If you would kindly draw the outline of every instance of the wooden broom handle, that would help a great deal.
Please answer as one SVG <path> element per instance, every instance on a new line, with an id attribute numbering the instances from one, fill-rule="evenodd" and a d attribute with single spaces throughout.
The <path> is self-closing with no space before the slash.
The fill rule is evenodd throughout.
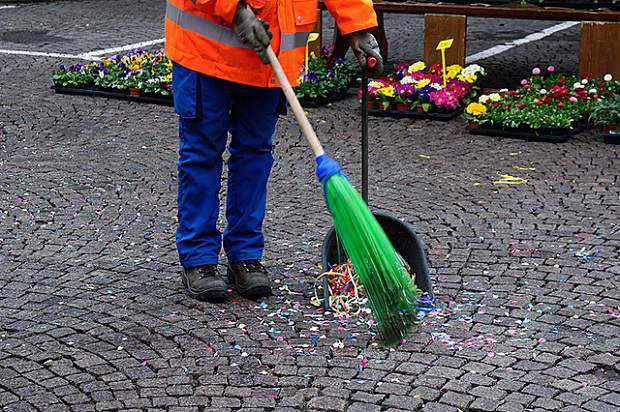
<path id="1" fill-rule="evenodd" d="M 302 107 L 297 98 L 295 93 L 288 80 L 277 57 L 271 47 L 270 45 L 266 51 L 270 63 L 277 79 L 280 84 L 283 91 L 297 121 L 313 152 L 316 157 L 322 156 L 325 152 L 313 128 L 307 118 Z"/>

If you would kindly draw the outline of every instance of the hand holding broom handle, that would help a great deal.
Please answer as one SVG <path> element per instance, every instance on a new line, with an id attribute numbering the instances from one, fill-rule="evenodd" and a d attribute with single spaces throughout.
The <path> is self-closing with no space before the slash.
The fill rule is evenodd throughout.
<path id="1" fill-rule="evenodd" d="M 297 98 L 295 93 L 288 80 L 271 46 L 269 46 L 266 51 L 267 56 L 277 79 L 280 84 L 283 91 L 294 115 L 316 158 L 326 153 L 325 152 L 313 128 L 307 118 L 302 107 Z"/>

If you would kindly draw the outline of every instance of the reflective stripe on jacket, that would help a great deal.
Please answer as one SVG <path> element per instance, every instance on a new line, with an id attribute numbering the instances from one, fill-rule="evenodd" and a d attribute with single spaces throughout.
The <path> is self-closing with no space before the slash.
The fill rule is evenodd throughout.
<path id="1" fill-rule="evenodd" d="M 171 60 L 187 68 L 203 74 L 238 83 L 262 87 L 280 87 L 269 65 L 263 65 L 253 49 L 243 44 L 232 30 L 232 23 L 238 0 L 168 0 L 165 20 L 166 42 L 166 53 Z M 259 18 L 269 23 L 274 36 L 271 44 L 293 86 L 297 84 L 305 57 L 305 48 L 309 33 L 315 28 L 318 14 L 318 0 L 245 0 Z M 357 31 L 366 29 L 373 30 L 377 25 L 376 15 L 373 9 L 371 0 L 323 0 L 330 12 L 334 16 L 341 32 L 345 35 Z"/>

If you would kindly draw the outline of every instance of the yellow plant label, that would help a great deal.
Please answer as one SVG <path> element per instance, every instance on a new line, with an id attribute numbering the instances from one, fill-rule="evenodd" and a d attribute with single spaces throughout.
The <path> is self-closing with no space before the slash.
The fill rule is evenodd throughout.
<path id="1" fill-rule="evenodd" d="M 436 48 L 436 50 L 443 50 L 447 49 L 451 47 L 453 43 L 453 39 L 447 39 L 439 42 Z"/>

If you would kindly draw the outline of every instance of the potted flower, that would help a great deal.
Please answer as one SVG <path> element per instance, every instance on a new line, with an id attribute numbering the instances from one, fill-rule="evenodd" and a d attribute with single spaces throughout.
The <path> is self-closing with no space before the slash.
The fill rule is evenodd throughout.
<path id="1" fill-rule="evenodd" d="M 397 84 L 394 85 L 395 93 L 395 99 L 396 110 L 400 112 L 409 112 L 416 99 L 415 98 L 415 90 L 413 86 L 405 84 Z"/>
<path id="2" fill-rule="evenodd" d="M 299 79 L 299 85 L 294 89 L 297 96 L 304 105 L 311 106 L 319 106 L 323 104 L 337 100 L 344 97 L 350 85 L 355 78 L 357 70 L 353 63 L 345 61 L 342 59 L 329 60 L 330 51 L 329 48 L 323 48 L 318 56 L 312 51 L 308 60 L 308 67 L 302 66 Z"/>
<path id="3" fill-rule="evenodd" d="M 611 97 L 599 100 L 593 108 L 589 117 L 589 121 L 596 126 L 602 129 L 607 143 L 608 142 L 620 143 L 620 139 L 618 139 L 618 126 L 620 123 L 620 95 L 615 95 Z"/>
<path id="4" fill-rule="evenodd" d="M 480 122 L 487 112 L 487 108 L 484 104 L 477 102 L 473 102 L 468 105 L 463 115 L 466 120 L 468 120 L 468 127 L 471 129 L 480 127 Z"/>
<path id="5" fill-rule="evenodd" d="M 395 100 L 395 91 L 394 86 L 388 85 L 382 88 L 381 88 L 376 91 L 376 96 L 379 104 L 379 108 L 384 111 L 391 111 L 393 108 Z"/>

